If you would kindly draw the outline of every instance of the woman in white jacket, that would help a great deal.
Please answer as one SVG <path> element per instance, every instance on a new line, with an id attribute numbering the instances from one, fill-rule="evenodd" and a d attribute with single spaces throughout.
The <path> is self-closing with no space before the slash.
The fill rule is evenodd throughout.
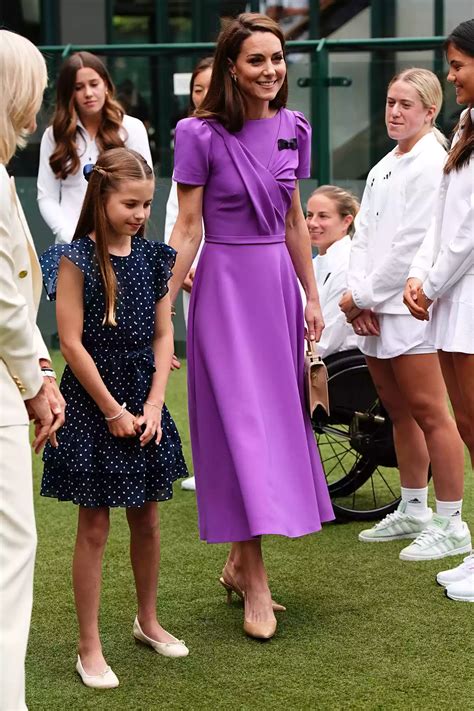
<path id="1" fill-rule="evenodd" d="M 455 85 L 457 104 L 469 106 L 461 116 L 445 167 L 435 213 L 434 224 L 413 261 L 405 290 L 405 302 L 414 316 L 422 322 L 429 319 L 428 333 L 437 350 L 459 431 L 469 451 L 474 465 L 474 19 L 460 24 L 447 39 L 446 48 L 449 65 L 448 81 Z M 455 600 L 474 602 L 474 555 L 472 554 L 454 570 L 438 573 L 437 581 L 447 587 L 447 596 Z"/>
<path id="2" fill-rule="evenodd" d="M 355 196 L 340 187 L 329 185 L 323 185 L 316 189 L 310 196 L 307 203 L 306 220 L 312 247 L 317 248 L 318 254 L 313 260 L 313 264 L 325 326 L 322 336 L 318 344 L 318 352 L 323 358 L 337 352 L 344 351 L 357 347 L 357 337 L 339 307 L 339 301 L 347 287 L 347 276 L 351 247 L 351 238 L 354 232 L 354 221 L 359 208 L 359 203 Z"/>
<path id="3" fill-rule="evenodd" d="M 369 173 L 353 241 L 348 282 L 350 290 L 342 297 L 341 306 L 360 338 L 360 348 L 366 356 L 369 369 L 380 397 L 393 422 L 394 441 L 400 471 L 402 500 L 398 509 L 373 527 L 360 533 L 359 539 L 366 542 L 416 538 L 400 554 L 401 560 L 427 560 L 470 551 L 470 531 L 461 518 L 464 466 L 463 446 L 455 424 L 448 411 L 445 387 L 435 348 L 427 336 L 425 323 L 411 318 L 403 303 L 403 290 L 412 260 L 424 238 L 430 223 L 446 157 L 434 122 L 442 104 L 442 91 L 438 78 L 428 70 L 415 68 L 403 71 L 392 80 L 388 88 L 386 107 L 387 134 L 398 143 Z M 437 513 L 433 516 L 427 504 L 427 474 L 430 461 L 435 488 Z"/>
<path id="4" fill-rule="evenodd" d="M 26 710 L 24 666 L 33 596 L 33 578 L 36 543 L 36 533 L 33 502 L 33 477 L 28 423 L 31 418 L 35 424 L 34 449 L 38 452 L 49 437 L 53 446 L 57 445 L 55 432 L 64 422 L 64 401 L 56 385 L 48 351 L 36 324 L 36 318 L 42 287 L 41 271 L 34 245 L 15 187 L 13 178 L 9 178 L 6 168 L 17 148 L 25 146 L 27 136 L 36 129 L 36 115 L 40 108 L 47 79 L 45 60 L 35 46 L 22 36 L 0 28 L 0 207 L 0 390 L 2 399 L 0 410 L 0 704 L 1 709 Z"/>
<path id="5" fill-rule="evenodd" d="M 200 106 L 207 93 L 210 83 L 212 71 L 213 57 L 207 57 L 199 60 L 192 73 L 190 83 L 189 108 L 188 114 L 192 115 L 193 111 Z M 178 215 L 179 208 L 176 182 L 172 181 L 171 187 L 166 207 L 166 212 L 164 238 L 165 243 L 168 243 Z M 204 243 L 203 239 L 201 244 L 188 274 L 182 285 L 182 298 L 184 319 L 187 326 L 190 297 L 195 272 Z M 182 482 L 181 487 L 186 490 L 195 491 L 195 477 L 191 476 Z M 172 369 L 180 366 L 179 361 L 173 355 Z"/>
<path id="6" fill-rule="evenodd" d="M 121 106 L 114 98 L 115 90 L 110 76 L 103 62 L 93 54 L 86 52 L 76 52 L 65 61 L 58 76 L 56 109 L 50 126 L 46 129 L 41 141 L 39 170 L 37 183 L 39 208 L 42 216 L 54 234 L 56 243 L 69 243 L 72 239 L 86 192 L 87 183 L 83 176 L 83 165 L 95 163 L 100 152 L 110 148 L 124 146 L 139 152 L 153 169 L 147 133 L 144 124 L 134 117 L 125 115 Z"/>

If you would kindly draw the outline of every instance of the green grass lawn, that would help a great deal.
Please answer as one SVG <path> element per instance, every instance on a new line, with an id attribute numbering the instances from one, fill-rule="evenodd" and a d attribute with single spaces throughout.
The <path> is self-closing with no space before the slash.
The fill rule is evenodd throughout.
<path id="1" fill-rule="evenodd" d="M 35 585 L 35 598 L 27 666 L 27 702 L 30 709 L 50 711 L 185 709 L 258 709 L 460 709 L 474 709 L 472 605 L 450 602 L 433 580 L 437 571 L 458 564 L 459 558 L 423 563 L 400 562 L 397 555 L 404 543 L 362 544 L 356 538 L 364 523 L 330 524 L 319 534 L 292 541 L 275 537 L 265 541 L 265 552 L 274 598 L 288 606 L 287 612 L 280 614 L 277 636 L 267 644 L 246 638 L 242 630 L 243 608 L 238 601 L 228 608 L 218 579 L 226 554 L 226 547 L 199 542 L 194 494 L 176 487 L 174 499 L 161 505 L 162 555 L 159 612 L 161 623 L 190 646 L 189 658 L 169 660 L 134 642 L 131 628 L 136 611 L 133 580 L 128 557 L 128 531 L 123 510 L 113 510 L 111 532 L 104 565 L 101 626 L 105 655 L 120 679 L 119 689 L 98 692 L 84 687 L 74 670 L 77 634 L 70 575 L 77 507 L 38 496 L 42 462 L 35 458 L 36 513 L 39 539 Z M 180 430 L 188 463 L 190 455 L 184 368 L 170 376 L 167 404 Z M 473 477 L 466 463 L 466 491 L 464 515 L 474 533 Z"/>

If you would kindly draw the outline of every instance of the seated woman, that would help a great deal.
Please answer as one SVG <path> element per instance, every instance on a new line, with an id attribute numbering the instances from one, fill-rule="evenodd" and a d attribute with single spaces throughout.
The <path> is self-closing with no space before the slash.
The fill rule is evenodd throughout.
<path id="1" fill-rule="evenodd" d="M 325 185 L 316 189 L 308 199 L 306 219 L 312 246 L 318 249 L 318 254 L 313 260 L 313 264 L 325 325 L 321 339 L 318 344 L 318 351 L 323 358 L 333 353 L 357 347 L 357 337 L 341 311 L 338 304 L 346 288 L 346 278 L 349 262 L 352 235 L 354 231 L 354 220 L 359 208 L 359 204 L 355 196 L 340 187 L 329 185 Z"/>

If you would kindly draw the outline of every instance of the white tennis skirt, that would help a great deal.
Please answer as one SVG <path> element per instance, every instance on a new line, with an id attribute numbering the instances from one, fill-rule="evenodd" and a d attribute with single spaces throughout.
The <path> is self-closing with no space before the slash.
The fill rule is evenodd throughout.
<path id="1" fill-rule="evenodd" d="M 474 274 L 466 274 L 444 295 L 434 303 L 430 310 L 430 320 L 427 335 L 432 341 L 437 349 L 449 352 L 456 352 L 474 354 Z"/>
<path id="2" fill-rule="evenodd" d="M 381 359 L 389 359 L 404 355 L 415 355 L 433 353 L 436 349 L 429 337 L 428 328 L 428 322 L 417 320 L 409 314 L 391 314 L 377 313 L 380 330 L 380 336 L 360 336 L 358 346 L 364 355 Z"/>

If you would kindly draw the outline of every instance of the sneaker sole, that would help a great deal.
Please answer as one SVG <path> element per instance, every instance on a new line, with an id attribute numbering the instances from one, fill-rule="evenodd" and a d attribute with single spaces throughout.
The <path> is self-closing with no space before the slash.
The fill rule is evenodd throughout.
<path id="1" fill-rule="evenodd" d="M 387 536 L 375 538 L 376 537 L 365 537 L 359 534 L 358 539 L 360 541 L 369 543 L 373 542 L 377 543 L 409 539 L 415 539 L 420 535 L 421 531 L 417 533 L 406 534 L 402 534 L 391 536 Z"/>
<path id="2" fill-rule="evenodd" d="M 447 598 L 454 601 L 465 602 L 469 602 L 474 603 L 474 596 L 471 598 L 462 597 L 448 594 L 448 590 L 445 589 L 445 594 Z"/>
<path id="3" fill-rule="evenodd" d="M 399 555 L 400 560 L 409 561 L 417 561 L 419 562 L 431 560 L 435 560 L 457 555 L 462 554 L 470 550 L 470 543 L 464 546 L 447 552 L 430 555 L 428 556 L 424 555 L 404 553 L 402 550 Z"/>

